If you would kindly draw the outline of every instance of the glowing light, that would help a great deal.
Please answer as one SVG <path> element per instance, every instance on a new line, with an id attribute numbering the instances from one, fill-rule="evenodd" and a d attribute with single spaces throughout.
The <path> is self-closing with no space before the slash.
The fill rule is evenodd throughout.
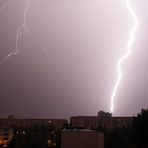
<path id="1" fill-rule="evenodd" d="M 42 51 L 46 51 L 46 49 L 37 39 L 31 32 L 28 28 L 26 24 L 27 20 L 27 13 L 30 7 L 31 1 L 32 0 L 27 0 L 27 4 L 24 10 L 24 17 L 22 25 L 19 26 L 17 30 L 16 37 L 15 45 L 16 51 L 8 54 L 1 62 L 1 64 L 7 61 L 8 59 L 9 58 L 13 56 L 14 55 L 20 54 L 19 53 L 19 41 L 23 34 L 26 33 L 35 41 L 38 45 L 39 46 L 44 50 Z M 14 1 L 15 0 L 11 0 L 9 1 L 3 5 L 4 6 L 0 8 L 0 10 L 3 10 L 4 9 Z"/>
<path id="2" fill-rule="evenodd" d="M 1 141 L 0 139 L 0 146 L 3 142 L 2 139 Z"/>
<path id="3" fill-rule="evenodd" d="M 27 134 L 25 133 L 27 132 L 23 131 L 23 135 Z"/>
<path id="4" fill-rule="evenodd" d="M 54 144 L 53 141 L 49 139 L 47 143 L 49 147 L 51 147 L 55 146 L 55 142 Z"/>
<path id="5" fill-rule="evenodd" d="M 134 22 L 134 25 L 130 33 L 130 37 L 128 42 L 127 45 L 127 50 L 126 54 L 122 57 L 120 59 L 118 62 L 117 66 L 118 76 L 117 81 L 114 88 L 111 98 L 111 107 L 110 109 L 112 113 L 114 109 L 114 99 L 118 88 L 122 77 L 121 69 L 121 65 L 128 57 L 131 53 L 132 49 L 131 47 L 134 41 L 136 31 L 138 27 L 138 21 L 134 12 L 131 6 L 130 5 L 129 1 L 131 0 L 127 0 L 126 3 L 126 5 L 131 15 Z"/>

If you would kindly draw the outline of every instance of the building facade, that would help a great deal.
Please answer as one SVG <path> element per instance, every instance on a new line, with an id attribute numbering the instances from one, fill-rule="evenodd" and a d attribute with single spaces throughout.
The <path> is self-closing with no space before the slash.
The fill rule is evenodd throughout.
<path id="1" fill-rule="evenodd" d="M 104 134 L 102 132 L 98 132 L 90 130 L 82 130 L 75 129 L 71 130 L 62 130 L 61 137 L 61 148 L 104 148 Z"/>
<path id="2" fill-rule="evenodd" d="M 112 121 L 112 114 L 107 112 L 100 111 L 99 113 L 98 111 L 98 117 L 97 124 L 98 128 L 106 129 L 107 131 L 111 131 L 113 128 L 112 124 L 113 126 Z"/>
<path id="3" fill-rule="evenodd" d="M 20 127 L 28 128 L 29 127 L 33 127 L 34 125 L 43 126 L 41 125 L 48 126 L 51 124 L 56 128 L 54 129 L 58 130 L 62 129 L 63 125 L 68 123 L 68 120 L 66 119 L 21 119 L 9 118 L 7 119 L 0 119 L 0 127 L 11 127 L 15 125 L 15 126 Z"/>
<path id="4" fill-rule="evenodd" d="M 98 111 L 98 116 L 74 116 L 70 118 L 70 122 L 72 126 L 73 127 L 77 127 L 89 129 L 104 129 L 108 131 L 110 131 L 117 128 L 127 128 L 132 125 L 133 119 L 133 117 L 112 117 L 112 114 L 107 112 L 100 111 L 99 113 Z"/>
<path id="5" fill-rule="evenodd" d="M 97 116 L 74 116 L 70 118 L 71 125 L 74 127 L 86 128 L 87 129 L 96 129 L 97 127 Z"/>
<path id="6" fill-rule="evenodd" d="M 131 126 L 133 122 L 133 117 L 112 117 L 112 127 L 113 129 L 118 128 L 127 128 Z"/>

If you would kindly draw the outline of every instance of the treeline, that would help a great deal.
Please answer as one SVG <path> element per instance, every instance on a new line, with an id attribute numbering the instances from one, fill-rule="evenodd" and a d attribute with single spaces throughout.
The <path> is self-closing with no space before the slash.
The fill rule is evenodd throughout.
<path id="1" fill-rule="evenodd" d="M 148 148 L 148 109 L 142 109 L 140 113 L 135 117 L 134 117 L 132 126 L 128 128 L 119 129 L 115 129 L 111 132 L 105 132 L 105 148 Z"/>

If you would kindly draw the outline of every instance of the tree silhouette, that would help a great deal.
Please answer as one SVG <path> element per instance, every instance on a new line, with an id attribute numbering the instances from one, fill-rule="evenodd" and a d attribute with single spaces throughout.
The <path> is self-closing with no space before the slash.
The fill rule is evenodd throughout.
<path id="1" fill-rule="evenodd" d="M 133 123 L 131 127 L 120 129 L 115 129 L 111 132 L 109 133 L 105 133 L 105 148 L 126 148 L 148 148 L 148 109 L 142 109 L 140 113 L 135 117 L 133 119 Z"/>
<path id="2" fill-rule="evenodd" d="M 141 113 L 139 113 L 137 117 L 134 117 L 133 124 L 133 143 L 135 143 L 138 148 L 148 148 L 148 109 L 143 109 L 142 108 Z"/>

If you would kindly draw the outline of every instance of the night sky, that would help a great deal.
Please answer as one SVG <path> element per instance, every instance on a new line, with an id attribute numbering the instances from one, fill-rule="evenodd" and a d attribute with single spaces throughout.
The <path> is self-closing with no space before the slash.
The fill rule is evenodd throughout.
<path id="1" fill-rule="evenodd" d="M 110 111 L 110 103 L 112 92 L 118 76 L 117 69 L 117 64 L 119 60 L 125 53 L 131 30 L 134 24 L 130 13 L 126 6 L 126 0 L 31 0 L 30 6 L 27 12 L 26 26 L 35 38 L 34 40 L 27 32 L 23 33 L 18 42 L 19 54 L 12 56 L 0 65 L 0 117 L 6 117 L 11 114 L 19 118 L 66 118 L 73 115 L 96 115 L 99 110 Z M 118 116 L 129 116 L 137 114 L 143 108 L 148 108 L 148 102 L 148 40 L 148 8 L 148 0 L 130 0 L 130 3 L 138 19 L 139 25 L 132 48 L 132 53 L 122 65 L 122 72 L 123 76 L 115 98 L 113 115 Z M 0 9 L 0 61 L 3 61 L 7 55 L 16 51 L 16 35 L 18 27 L 23 24 L 24 18 L 24 11 L 28 0 L 14 0 L 5 9 Z M 8 0 L 0 0 L 0 7 L 2 8 Z M 44 51 L 42 45 L 46 48 Z"/>

